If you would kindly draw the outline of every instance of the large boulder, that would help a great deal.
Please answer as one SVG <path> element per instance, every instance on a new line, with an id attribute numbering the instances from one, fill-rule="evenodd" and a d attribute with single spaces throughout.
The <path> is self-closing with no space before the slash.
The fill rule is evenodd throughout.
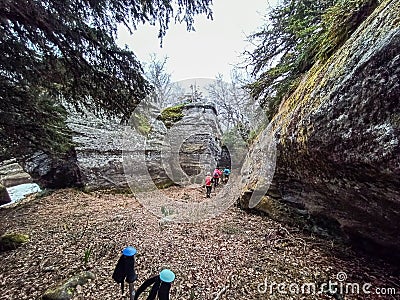
<path id="1" fill-rule="evenodd" d="M 339 223 L 341 229 L 354 244 L 379 255 L 400 258 L 400 144 L 399 140 L 400 126 L 400 2 L 396 0 L 385 0 L 359 27 L 345 44 L 325 63 L 317 63 L 302 81 L 297 89 L 287 100 L 282 103 L 278 114 L 272 121 L 273 131 L 277 141 L 278 158 L 274 181 L 277 187 L 272 198 L 276 198 L 278 189 L 282 200 L 293 204 L 300 209 L 305 208 L 312 214 Z M 260 209 L 269 210 L 261 205 Z"/>
<path id="2" fill-rule="evenodd" d="M 77 159 L 75 149 L 72 148 L 64 153 L 58 154 L 52 154 L 39 150 L 35 152 L 18 159 L 19 163 L 25 171 L 32 177 L 33 181 L 43 188 L 49 188 L 53 189 L 79 186 L 82 184 L 81 179 L 81 174 L 77 163 Z"/>
<path id="3" fill-rule="evenodd" d="M 220 130 L 217 121 L 217 113 L 214 106 L 201 103 L 172 107 L 160 114 L 160 110 L 150 103 L 143 103 L 136 108 L 129 122 L 128 126 L 115 119 L 108 120 L 102 119 L 88 112 L 84 115 L 71 111 L 66 124 L 73 132 L 73 140 L 76 145 L 76 159 L 84 185 L 89 189 L 108 188 L 128 189 L 128 182 L 135 181 L 140 187 L 142 182 L 151 181 L 158 187 L 165 187 L 180 182 L 183 176 L 183 184 L 187 178 L 193 175 L 198 175 L 197 182 L 204 177 L 203 163 L 206 162 L 207 170 L 211 170 L 216 164 L 220 149 Z M 194 134 L 203 127 L 211 134 Z M 181 141 L 181 137 L 188 138 Z"/>
<path id="4" fill-rule="evenodd" d="M 10 197 L 5 186 L 0 183 L 0 205 L 10 203 L 11 201 Z"/>

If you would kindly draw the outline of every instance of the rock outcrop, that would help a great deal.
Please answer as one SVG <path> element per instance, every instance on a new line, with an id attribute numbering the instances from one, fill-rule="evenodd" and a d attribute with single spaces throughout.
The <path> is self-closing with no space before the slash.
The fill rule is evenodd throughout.
<path id="1" fill-rule="evenodd" d="M 43 300 L 69 300 L 73 298 L 76 288 L 85 284 L 90 280 L 94 280 L 96 277 L 92 272 L 84 271 L 78 274 L 77 274 L 72 277 L 61 282 L 55 288 L 51 288 L 46 291 L 41 298 Z"/>
<path id="2" fill-rule="evenodd" d="M 121 125 L 118 120 L 104 120 L 88 113 L 84 116 L 71 112 L 67 123 L 69 128 L 74 132 L 73 139 L 76 144 L 76 157 L 83 184 L 90 189 L 105 188 L 128 188 L 126 174 L 129 180 L 141 181 L 149 176 L 156 186 L 163 187 L 177 183 L 188 183 L 188 176 L 199 175 L 190 180 L 197 182 L 204 177 L 203 162 L 208 166 L 208 171 L 215 167 L 220 150 L 220 140 L 221 136 L 215 108 L 211 105 L 198 103 L 180 106 L 180 112 L 167 122 L 163 121 L 157 108 L 150 105 L 145 105 L 138 107 L 130 121 L 133 130 L 127 130 L 127 125 Z M 210 134 L 196 133 L 202 127 L 207 129 Z M 141 165 L 145 166 L 142 171 Z"/>
<path id="3" fill-rule="evenodd" d="M 81 114 L 71 111 L 68 117 L 67 122 L 68 127 L 73 131 L 73 141 L 76 145 L 75 147 L 77 164 L 81 177 L 82 184 L 89 189 L 108 188 L 126 188 L 127 186 L 124 174 L 122 159 L 122 153 L 124 149 L 124 134 L 125 126 L 120 124 L 120 121 L 114 119 L 108 120 L 100 118 L 88 112 Z"/>
<path id="4" fill-rule="evenodd" d="M 9 195 L 5 186 L 0 183 L 0 205 L 6 204 L 11 202 L 11 199 Z"/>
<path id="5" fill-rule="evenodd" d="M 213 105 L 201 103 L 192 103 L 168 108 L 160 113 L 148 110 L 138 112 L 137 119 L 142 120 L 144 114 L 148 119 L 149 129 L 145 136 L 145 149 L 135 152 L 125 152 L 124 161 L 126 173 L 130 181 L 131 188 L 135 190 L 143 187 L 147 190 L 154 188 L 153 182 L 158 187 L 164 187 L 175 184 L 182 185 L 203 182 L 206 171 L 211 171 L 216 165 L 221 151 L 220 144 L 221 133 L 217 120 L 217 112 Z M 141 152 L 145 152 L 145 162 L 141 161 L 143 156 Z M 139 124 L 136 128 L 143 128 L 147 127 Z M 126 148 L 134 148 L 133 145 Z M 145 177 L 147 172 L 149 176 Z"/>
<path id="6" fill-rule="evenodd" d="M 17 185 L 27 183 L 31 183 L 32 179 L 29 174 L 25 172 L 19 164 L 18 164 L 16 159 L 9 159 L 11 160 L 2 161 L 0 164 L 0 182 L 6 187 L 16 186 Z"/>
<path id="7" fill-rule="evenodd" d="M 356 245 L 377 255 L 400 259 L 400 72 L 400 2 L 396 0 L 385 0 L 359 27 L 342 47 L 325 63 L 317 63 L 308 73 L 294 93 L 282 103 L 279 112 L 272 122 L 273 131 L 277 141 L 278 156 L 274 182 L 274 195 L 267 197 L 268 201 L 277 198 L 277 190 L 281 199 L 300 208 L 305 208 L 309 213 L 338 223 L 342 232 Z M 259 205 L 260 209 L 269 210 L 264 201 Z"/>
<path id="8" fill-rule="evenodd" d="M 20 157 L 17 159 L 13 159 L 0 162 L 0 183 L 7 187 L 11 187 L 23 184 L 35 182 L 42 188 L 46 188 L 55 189 L 81 186 L 82 184 L 80 171 L 77 162 L 76 153 L 74 148 L 71 148 L 64 153 L 53 154 L 39 150 L 30 153 Z"/>
<path id="9" fill-rule="evenodd" d="M 184 117 L 176 125 L 174 129 L 177 134 L 176 140 L 180 146 L 174 155 L 179 158 L 180 167 L 187 176 L 192 177 L 191 182 L 196 183 L 201 183 L 204 179 L 206 172 L 211 172 L 217 166 L 218 160 L 221 154 L 221 131 L 217 119 L 217 112 L 214 106 L 209 104 L 195 103 L 184 105 L 183 112 Z"/>
<path id="10" fill-rule="evenodd" d="M 29 174 L 35 183 L 36 183 L 41 187 L 54 189 L 78 186 L 82 184 L 80 171 L 77 162 L 75 149 L 71 148 L 71 149 L 61 154 L 52 154 L 39 150 L 35 152 L 18 159 L 18 163 L 22 166 L 23 170 Z"/>

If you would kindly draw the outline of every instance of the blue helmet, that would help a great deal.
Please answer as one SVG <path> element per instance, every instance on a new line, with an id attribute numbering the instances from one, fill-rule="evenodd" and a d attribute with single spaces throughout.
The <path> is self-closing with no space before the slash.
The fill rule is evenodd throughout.
<path id="1" fill-rule="evenodd" d="M 134 256 L 137 252 L 137 251 L 134 247 L 130 246 L 129 246 L 125 248 L 124 248 L 122 252 L 123 255 L 128 256 Z"/>
<path id="2" fill-rule="evenodd" d="M 159 275 L 161 280 L 162 281 L 168 283 L 173 282 L 175 278 L 175 274 L 170 270 L 169 269 L 165 269 L 161 271 Z"/>

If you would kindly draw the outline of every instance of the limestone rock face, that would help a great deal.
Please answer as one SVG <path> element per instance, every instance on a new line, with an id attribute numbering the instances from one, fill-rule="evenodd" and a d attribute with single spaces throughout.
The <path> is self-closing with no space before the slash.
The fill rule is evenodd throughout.
<path id="1" fill-rule="evenodd" d="M 220 144 L 221 138 L 221 131 L 217 119 L 217 113 L 214 106 L 200 103 L 193 103 L 185 106 L 183 110 L 184 116 L 180 122 L 176 124 L 174 129 L 178 136 L 176 139 L 180 146 L 174 154 L 175 156 L 179 157 L 179 164 L 185 174 L 192 177 L 192 182 L 199 183 L 203 181 L 206 173 L 211 172 L 217 166 L 218 160 L 221 154 L 221 148 Z"/>
<path id="2" fill-rule="evenodd" d="M 16 159 L 9 159 L 11 160 L 2 161 L 0 164 L 0 181 L 4 186 L 9 187 L 18 185 L 20 184 L 29 183 L 33 182 L 29 174 L 24 171 L 21 166 L 17 163 Z"/>
<path id="3" fill-rule="evenodd" d="M 68 117 L 67 124 L 69 128 L 73 131 L 73 140 L 77 147 L 75 147 L 77 164 L 81 174 L 83 184 L 89 189 L 106 188 L 123 188 L 127 187 L 122 162 L 122 153 L 124 149 L 124 136 L 125 126 L 121 125 L 118 120 L 104 120 L 88 112 L 83 115 L 71 111 Z"/>
<path id="4" fill-rule="evenodd" d="M 71 149 L 62 155 L 53 156 L 40 150 L 33 153 L 28 156 L 22 158 L 17 162 L 22 166 L 23 170 L 29 174 L 33 180 L 35 182 L 40 186 L 46 188 L 51 188 L 53 189 L 77 186 L 81 185 L 81 175 L 77 163 L 75 149 Z"/>
<path id="5" fill-rule="evenodd" d="M 281 106 L 278 114 L 272 121 L 273 131 L 277 141 L 278 156 L 274 180 L 283 200 L 305 208 L 311 213 L 338 221 L 343 232 L 357 245 L 376 254 L 400 257 L 400 65 L 400 2 L 396 0 L 388 0 L 383 2 L 363 24 L 355 31 L 347 42 L 325 63 L 314 66 L 303 80 L 296 91 Z"/>
<path id="6" fill-rule="evenodd" d="M 22 184 L 35 182 L 43 188 L 62 188 L 75 186 L 79 186 L 81 183 L 80 172 L 77 163 L 75 150 L 72 149 L 61 155 L 51 155 L 40 150 L 25 156 L 18 159 L 12 159 L 0 162 L 0 183 L 6 187 L 10 187 Z"/>
<path id="7" fill-rule="evenodd" d="M 205 171 L 201 165 L 205 161 L 209 171 L 216 166 L 216 162 L 220 151 L 220 131 L 215 108 L 211 105 L 201 104 L 186 105 L 182 110 L 182 119 L 167 127 L 158 117 L 161 112 L 150 104 L 135 110 L 135 118 L 131 119 L 132 130 L 126 125 L 121 125 L 118 120 L 103 120 L 89 113 L 83 116 L 72 112 L 68 119 L 68 126 L 74 132 L 73 139 L 76 144 L 76 159 L 82 178 L 82 182 L 89 188 L 127 188 L 130 180 L 139 182 L 149 180 L 159 187 L 164 187 L 176 183 L 189 183 L 188 176 L 197 175 L 203 179 Z"/>
<path id="8" fill-rule="evenodd" d="M 182 116 L 180 120 L 172 123 L 168 122 L 168 129 L 161 120 L 157 119 L 152 123 L 152 128 L 147 137 L 146 148 L 146 164 L 153 182 L 158 186 L 163 186 L 171 184 L 179 184 L 200 183 L 204 178 L 207 171 L 211 172 L 216 165 L 221 151 L 220 143 L 221 133 L 217 120 L 217 113 L 215 107 L 209 104 L 197 103 L 185 105 L 182 109 Z"/>

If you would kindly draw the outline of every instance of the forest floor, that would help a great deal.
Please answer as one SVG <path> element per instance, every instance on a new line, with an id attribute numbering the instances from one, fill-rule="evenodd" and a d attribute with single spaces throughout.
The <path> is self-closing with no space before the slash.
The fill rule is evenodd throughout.
<path id="1" fill-rule="evenodd" d="M 31 197 L 17 204 L 0 208 L 0 233 L 21 233 L 30 235 L 30 241 L 15 250 L 0 253 L 0 300 L 13 299 L 39 299 L 46 289 L 84 270 L 91 270 L 97 278 L 82 286 L 78 286 L 72 299 L 128 299 L 120 293 L 120 286 L 114 282 L 111 276 L 123 248 L 132 244 L 138 251 L 136 258 L 137 285 L 164 268 L 169 268 L 177 274 L 171 290 L 171 299 L 364 299 L 400 299 L 400 277 L 394 266 L 359 254 L 339 243 L 319 238 L 294 228 L 287 227 L 259 214 L 251 214 L 233 206 L 222 214 L 210 220 L 191 224 L 161 223 L 151 214 L 130 194 L 114 194 L 103 192 L 85 193 L 71 189 L 58 191 L 43 197 Z M 337 293 L 333 296 L 320 292 L 322 283 L 335 283 L 342 296 Z M 185 192 L 171 187 L 164 192 L 174 195 Z M 189 190 L 190 194 L 197 193 L 199 198 L 203 197 L 203 192 L 201 188 Z M 392 288 L 397 290 L 397 295 L 378 295 L 378 292 L 392 293 Z M 315 294 L 311 294 L 315 285 Z M 358 285 L 361 291 L 356 291 Z"/>

